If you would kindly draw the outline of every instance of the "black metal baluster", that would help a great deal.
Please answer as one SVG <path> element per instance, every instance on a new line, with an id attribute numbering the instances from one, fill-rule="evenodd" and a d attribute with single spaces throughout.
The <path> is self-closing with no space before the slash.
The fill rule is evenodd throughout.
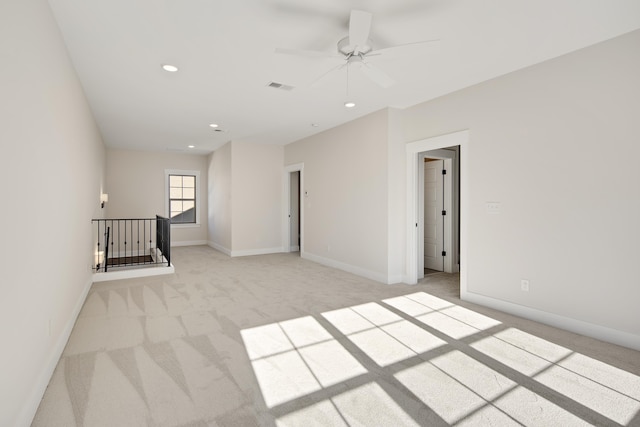
<path id="1" fill-rule="evenodd" d="M 164 220 L 166 231 L 166 255 L 165 257 L 167 261 L 167 267 L 171 266 L 170 260 L 171 256 L 171 219 L 169 218 L 165 218 Z"/>
<path id="2" fill-rule="evenodd" d="M 112 235 L 110 239 L 111 248 L 112 258 L 113 256 L 115 246 L 114 245 L 114 240 L 115 240 Z M 110 229 L 114 229 L 114 233 L 115 231 L 114 225 L 113 222 L 115 221 L 111 220 L 111 225 L 109 229 L 109 233 L 110 231 Z"/>
<path id="3" fill-rule="evenodd" d="M 124 229 L 125 235 L 124 239 L 125 253 L 125 259 L 124 257 L 125 262 L 125 266 L 129 265 L 130 263 L 127 262 L 127 246 L 128 242 L 127 233 L 127 222 L 125 219 L 124 225 Z"/>
<path id="4" fill-rule="evenodd" d="M 97 272 L 99 268 L 99 264 L 100 242 L 100 223 L 99 219 L 98 221 L 93 220 L 92 222 L 96 222 L 97 224 L 97 245 L 96 254 L 94 257 L 94 270 Z"/>
<path id="5" fill-rule="evenodd" d="M 156 254 L 158 254 L 158 250 L 160 252 L 161 256 L 163 256 L 162 249 L 162 240 L 161 235 L 158 228 L 158 220 L 156 215 L 155 225 L 156 237 Z M 161 258 L 160 258 L 156 256 L 156 262 L 154 263 L 158 264 L 161 263 Z"/>
<path id="6" fill-rule="evenodd" d="M 108 262 L 107 262 L 109 250 L 108 248 L 109 244 L 110 236 L 110 229 L 111 228 L 107 227 L 106 232 L 106 241 L 105 245 L 106 249 L 105 256 L 105 262 L 104 269 L 105 273 L 107 272 L 108 268 Z"/>
<path id="7" fill-rule="evenodd" d="M 138 262 L 140 262 L 140 219 L 136 220 L 136 254 L 138 258 Z M 144 257 L 142 257 L 142 261 L 144 264 Z"/>

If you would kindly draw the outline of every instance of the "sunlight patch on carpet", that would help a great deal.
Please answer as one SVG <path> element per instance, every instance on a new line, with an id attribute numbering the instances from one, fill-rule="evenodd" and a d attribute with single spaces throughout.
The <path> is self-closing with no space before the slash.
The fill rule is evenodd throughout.
<path id="1" fill-rule="evenodd" d="M 515 328 L 506 328 L 495 319 L 422 292 L 412 294 L 325 312 L 320 315 L 335 328 L 333 334 L 340 334 L 356 346 L 346 347 L 313 317 L 309 316 L 243 330 L 241 334 L 266 404 L 270 408 L 296 400 L 303 407 L 276 418 L 277 426 L 337 425 L 414 425 L 416 421 L 402 409 L 395 393 L 389 396 L 379 382 L 349 383 L 348 380 L 368 373 L 367 362 L 373 371 L 382 369 L 395 379 L 406 395 L 415 397 L 446 423 L 460 425 L 588 425 L 591 419 L 605 419 L 625 425 L 640 412 L 640 377 L 577 353 L 569 349 Z M 335 385 L 340 385 L 329 398 L 319 393 L 315 402 L 309 395 Z M 523 383 L 513 371 L 528 377 L 529 381 Z M 550 399 L 554 392 L 563 395 L 563 400 Z M 347 348 L 356 348 L 359 355 L 351 354 Z M 581 408 L 575 415 L 573 408 Z"/>
<path id="2" fill-rule="evenodd" d="M 273 407 L 360 375 L 367 373 L 367 370 L 312 317 L 308 316 L 283 322 L 242 330 L 241 334 L 267 407 Z"/>

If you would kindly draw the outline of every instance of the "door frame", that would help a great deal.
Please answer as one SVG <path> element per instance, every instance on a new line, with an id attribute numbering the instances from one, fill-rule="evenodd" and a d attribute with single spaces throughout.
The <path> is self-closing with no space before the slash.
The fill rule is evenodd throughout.
<path id="1" fill-rule="evenodd" d="M 417 269 L 418 279 L 424 278 L 424 200 L 425 194 L 424 171 L 424 158 L 444 160 L 444 168 L 449 172 L 444 177 L 444 190 L 443 194 L 444 202 L 444 209 L 447 213 L 444 218 L 444 223 L 443 244 L 444 248 L 450 255 L 445 258 L 443 264 L 443 271 L 449 273 L 457 272 L 457 265 L 455 261 L 457 253 L 455 234 L 454 229 L 456 216 L 453 202 L 455 197 L 454 184 L 454 177 L 457 171 L 454 165 L 456 154 L 454 151 L 441 149 L 418 153 L 418 187 L 417 191 L 418 199 L 417 205 L 418 211 L 418 229 L 417 233 L 418 245 Z"/>
<path id="2" fill-rule="evenodd" d="M 416 284 L 418 280 L 418 267 L 419 241 L 418 234 L 420 214 L 419 209 L 419 166 L 420 154 L 429 151 L 452 147 L 459 146 L 460 164 L 459 174 L 460 178 L 460 203 L 459 210 L 460 232 L 460 286 L 461 294 L 466 294 L 467 286 L 467 253 L 469 229 L 468 225 L 469 197 L 468 185 L 469 131 L 466 130 L 416 141 L 406 144 L 406 161 L 407 181 L 406 214 L 407 212 L 406 233 L 406 284 Z"/>
<path id="3" fill-rule="evenodd" d="M 291 172 L 299 172 L 299 198 L 300 212 L 299 216 L 300 240 L 300 255 L 302 256 L 304 248 L 304 205 L 302 196 L 304 185 L 304 163 L 298 163 L 285 166 L 283 173 L 282 222 L 282 252 L 291 252 L 291 247 L 290 243 L 291 235 L 290 219 L 291 199 L 290 195 L 291 189 Z"/>

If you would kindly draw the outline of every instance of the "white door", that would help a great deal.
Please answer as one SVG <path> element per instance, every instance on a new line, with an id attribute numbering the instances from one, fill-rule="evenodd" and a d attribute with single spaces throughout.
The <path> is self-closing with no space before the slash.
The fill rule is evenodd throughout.
<path id="1" fill-rule="evenodd" d="M 290 172 L 290 203 L 289 205 L 290 209 L 289 213 L 290 227 L 290 245 L 289 252 L 295 252 L 300 251 L 300 223 L 299 219 L 300 209 L 300 198 L 299 181 L 300 171 Z"/>
<path id="2" fill-rule="evenodd" d="M 440 271 L 444 271 L 444 259 L 442 255 L 444 235 L 443 234 L 443 217 L 442 212 L 444 209 L 443 178 L 442 171 L 444 168 L 444 160 L 436 160 L 426 159 L 424 163 L 424 187 L 425 191 L 424 196 L 424 267 L 430 269 Z"/>

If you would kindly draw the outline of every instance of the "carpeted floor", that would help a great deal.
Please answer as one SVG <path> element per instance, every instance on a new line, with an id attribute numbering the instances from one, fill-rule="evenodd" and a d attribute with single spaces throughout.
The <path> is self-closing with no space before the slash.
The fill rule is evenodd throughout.
<path id="1" fill-rule="evenodd" d="M 93 286 L 36 415 L 33 426 L 343 426 L 534 425 L 545 426 L 596 425 L 640 425 L 640 353 L 459 301 L 458 276 L 441 273 L 429 275 L 416 286 L 380 284 L 298 258 L 297 253 L 231 258 L 207 247 L 177 247 L 173 251 L 174 275 L 100 283 Z"/>
<path id="2" fill-rule="evenodd" d="M 428 275 L 441 273 L 442 271 L 435 270 L 426 268 L 424 268 L 424 274 L 425 276 Z"/>

